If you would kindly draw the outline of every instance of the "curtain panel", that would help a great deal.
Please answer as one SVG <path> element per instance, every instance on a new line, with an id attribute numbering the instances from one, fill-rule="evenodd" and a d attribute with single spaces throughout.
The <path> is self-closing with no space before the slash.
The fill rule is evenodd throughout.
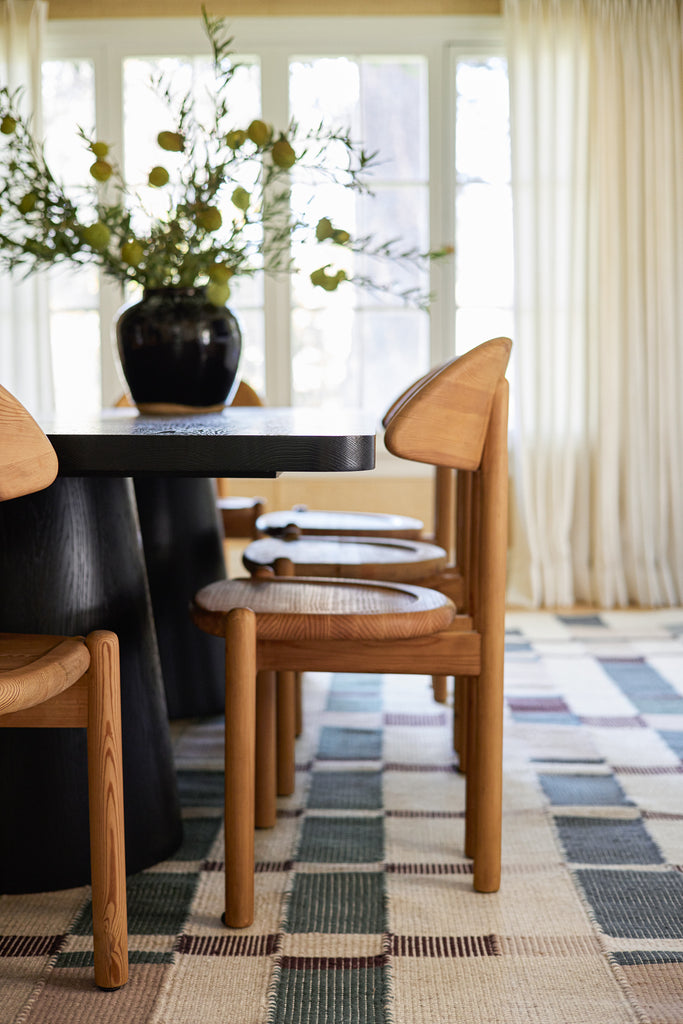
<path id="1" fill-rule="evenodd" d="M 675 604 L 683 601 L 683 96 L 683 28 L 680 0 L 505 0 L 510 84 L 516 289 L 515 374 L 517 422 L 513 426 L 517 524 L 510 568 L 510 596 L 535 606 L 568 606 L 579 599 L 602 607 Z"/>
<path id="2" fill-rule="evenodd" d="M 48 323 L 46 281 L 39 276 L 23 280 L 20 272 L 10 276 L 6 271 L 0 277 L 0 381 L 34 413 L 52 411 L 54 395 Z M 41 56 L 48 5 L 44 0 L 0 0 L 0 83 L 13 92 L 20 87 L 23 91 L 23 113 L 32 115 L 36 137 L 41 137 L 40 100 Z"/>

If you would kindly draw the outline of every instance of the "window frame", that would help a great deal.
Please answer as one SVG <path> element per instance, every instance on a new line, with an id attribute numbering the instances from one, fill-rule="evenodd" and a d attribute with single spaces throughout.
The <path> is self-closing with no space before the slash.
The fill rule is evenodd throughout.
<path id="1" fill-rule="evenodd" d="M 455 240 L 455 64 L 462 57 L 505 55 L 502 16 L 450 16 L 440 17 L 237 17 L 228 21 L 237 52 L 261 59 L 263 118 L 284 125 L 289 119 L 287 91 L 282 89 L 282 80 L 287 81 L 289 61 L 300 56 L 350 56 L 417 55 L 426 59 L 428 79 L 429 180 L 429 233 L 433 246 Z M 186 18 L 138 18 L 62 20 L 48 21 L 43 60 L 89 59 L 93 63 L 95 75 L 95 112 L 98 134 L 114 145 L 121 165 L 125 158 L 122 134 L 123 104 L 122 70 L 124 57 L 209 53 L 200 18 Z M 290 301 L 288 280 L 264 279 L 266 365 L 268 373 L 268 403 L 275 405 L 290 405 Z M 455 259 L 432 263 L 430 285 L 435 297 L 430 314 L 430 357 L 432 366 L 449 358 L 455 353 Z M 111 326 L 122 299 L 120 287 L 100 275 L 100 343 L 103 404 L 111 404 L 121 392 L 121 381 L 111 341 Z"/>

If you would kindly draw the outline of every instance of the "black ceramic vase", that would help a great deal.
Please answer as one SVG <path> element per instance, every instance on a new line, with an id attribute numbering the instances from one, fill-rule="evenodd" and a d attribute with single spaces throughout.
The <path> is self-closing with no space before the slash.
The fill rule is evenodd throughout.
<path id="1" fill-rule="evenodd" d="M 226 403 L 235 384 L 241 348 L 241 332 L 236 319 L 227 307 L 213 305 L 207 300 L 204 287 L 146 289 L 141 300 L 122 307 L 116 323 L 117 344 L 123 372 L 133 400 L 143 413 L 206 412 L 220 410 Z"/>

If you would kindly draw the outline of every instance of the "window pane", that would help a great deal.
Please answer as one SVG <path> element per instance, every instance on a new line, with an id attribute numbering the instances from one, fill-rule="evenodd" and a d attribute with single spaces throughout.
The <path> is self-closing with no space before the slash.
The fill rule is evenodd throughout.
<path id="1" fill-rule="evenodd" d="M 502 57 L 458 62 L 456 73 L 456 170 L 459 181 L 510 182 L 509 106 L 507 66 Z"/>
<path id="2" fill-rule="evenodd" d="M 293 205 L 298 215 L 305 214 L 314 222 L 325 215 L 355 238 L 371 236 L 379 243 L 399 239 L 404 249 L 426 250 L 429 246 L 427 63 L 422 57 L 302 58 L 290 65 L 290 100 L 293 119 L 303 126 L 324 124 L 347 132 L 368 151 L 379 150 L 381 161 L 373 173 L 373 196 L 360 196 L 334 186 L 313 188 L 300 177 L 293 190 Z M 292 343 L 293 401 L 297 404 L 320 405 L 333 403 L 362 406 L 380 416 L 396 395 L 429 367 L 429 321 L 425 314 L 404 306 L 396 294 L 413 290 L 428 291 L 427 275 L 393 261 L 356 256 L 342 247 L 331 245 L 324 255 L 314 246 L 299 257 L 305 272 L 292 282 Z M 329 260 L 334 269 L 372 279 L 385 293 L 341 286 L 338 291 L 324 295 L 310 284 L 307 273 Z"/>
<path id="3" fill-rule="evenodd" d="M 512 203 L 510 183 L 509 105 L 506 62 L 502 58 L 487 57 L 458 60 L 455 72 L 456 94 L 456 152 L 455 156 L 456 188 L 455 203 L 456 227 L 456 352 L 461 353 L 489 338 L 501 335 L 511 335 L 513 330 L 513 252 Z"/>
<path id="4" fill-rule="evenodd" d="M 56 413 L 66 414 L 75 409 L 85 414 L 98 412 L 101 405 L 99 353 L 99 314 L 95 311 L 72 310 L 52 312 L 50 316 L 50 334 L 53 358 L 56 400 Z"/>
<path id="5" fill-rule="evenodd" d="M 55 403 L 57 412 L 65 412 L 77 405 L 84 411 L 100 409 L 101 401 L 100 366 L 99 276 L 96 268 L 85 266 L 78 269 L 62 263 L 50 269 L 47 275 L 50 337 L 55 383 Z M 79 125 L 87 133 L 93 133 L 95 122 L 95 82 L 93 64 L 88 60 L 46 61 L 42 66 L 43 117 L 46 159 L 56 177 L 76 196 L 80 187 L 91 181 L 88 170 L 94 158 L 76 132 Z M 87 218 L 86 210 L 81 207 L 83 217 Z"/>
<path id="6" fill-rule="evenodd" d="M 411 310 L 354 312 L 336 292 L 325 308 L 316 311 L 300 309 L 294 311 L 293 400 L 295 405 L 322 406 L 326 408 L 361 407 L 380 418 L 394 399 L 421 372 L 413 373 L 415 365 L 427 368 L 429 364 L 429 344 L 428 319 L 423 313 Z"/>
<path id="7" fill-rule="evenodd" d="M 458 306 L 513 306 L 512 235 L 512 202 L 510 189 L 507 185 L 471 184 L 457 190 L 456 213 L 456 302 Z"/>
<path id="8" fill-rule="evenodd" d="M 428 178 L 428 148 L 427 73 L 426 62 L 420 58 L 365 59 L 360 63 L 361 85 L 361 136 L 364 146 L 371 151 L 379 151 L 381 161 L 373 175 L 379 180 L 401 180 L 424 181 Z"/>

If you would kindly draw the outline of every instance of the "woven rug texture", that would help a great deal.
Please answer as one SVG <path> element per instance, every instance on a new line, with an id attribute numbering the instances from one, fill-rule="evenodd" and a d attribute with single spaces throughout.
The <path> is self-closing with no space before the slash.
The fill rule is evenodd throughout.
<path id="1" fill-rule="evenodd" d="M 594 614 L 509 613 L 507 623 L 503 879 L 498 894 L 474 893 L 470 862 L 463 854 L 464 779 L 454 765 L 450 708 L 434 703 L 427 676 L 306 675 L 304 732 L 297 742 L 297 792 L 279 800 L 277 826 L 256 832 L 256 918 L 243 931 L 223 928 L 222 723 L 219 719 L 172 724 L 185 833 L 182 847 L 172 859 L 129 878 L 130 982 L 117 993 L 101 993 L 93 985 L 89 889 L 0 898 L 0 1024 L 683 1024 L 683 608 Z"/>

